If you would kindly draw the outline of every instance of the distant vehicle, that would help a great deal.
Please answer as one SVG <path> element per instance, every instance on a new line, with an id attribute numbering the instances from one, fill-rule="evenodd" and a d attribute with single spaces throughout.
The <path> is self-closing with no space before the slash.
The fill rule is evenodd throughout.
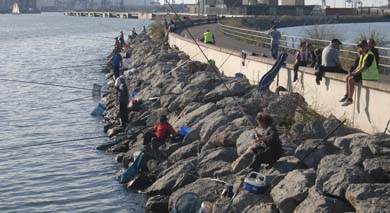
<path id="1" fill-rule="evenodd" d="M 20 13 L 20 11 L 18 3 L 15 2 L 13 5 L 12 14 L 17 15 L 21 14 Z"/>

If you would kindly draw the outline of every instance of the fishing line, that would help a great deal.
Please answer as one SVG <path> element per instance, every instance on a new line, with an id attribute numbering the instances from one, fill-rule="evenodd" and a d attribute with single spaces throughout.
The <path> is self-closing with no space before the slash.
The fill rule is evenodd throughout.
<path id="1" fill-rule="evenodd" d="M 9 147 L 0 148 L 0 151 L 13 149 L 26 148 L 41 146 L 49 145 L 53 144 L 64 143 L 73 142 L 89 140 L 97 139 L 102 138 L 108 138 L 108 136 L 106 135 L 102 136 L 97 136 L 93 137 L 81 138 L 66 140 L 50 142 L 27 145 L 24 145 Z"/>
<path id="2" fill-rule="evenodd" d="M 105 64 L 98 63 L 100 64 L 96 64 L 78 65 L 69 66 L 59 67 L 49 68 L 41 69 L 43 68 L 37 69 L 31 69 L 28 71 L 40 71 L 51 70 L 64 69 L 75 68 L 82 67 L 86 67 L 101 66 Z"/>
<path id="3" fill-rule="evenodd" d="M 13 82 L 23 83 L 28 84 L 43 85 L 47 86 L 51 86 L 65 88 L 75 89 L 77 90 L 94 91 L 108 92 L 110 91 L 93 90 L 95 89 L 79 87 L 75 86 L 65 85 L 50 83 L 41 82 L 27 81 L 11 79 L 8 79 L 0 78 L 0 81 Z"/>
<path id="4" fill-rule="evenodd" d="M 255 132 L 257 132 L 256 130 L 256 126 L 254 125 L 249 117 L 244 111 L 241 106 L 236 99 L 230 89 L 227 85 L 224 80 L 221 76 L 218 70 L 216 70 L 216 66 L 211 66 L 213 71 L 215 72 L 217 76 L 221 81 L 224 86 L 230 94 L 234 102 L 237 106 L 246 119 L 250 122 L 249 123 L 254 130 L 255 128 Z M 184 28 L 185 30 L 200 50 L 202 54 L 205 58 L 207 62 L 211 61 L 209 59 L 191 33 L 185 25 L 184 24 Z M 172 6 L 167 0 L 165 0 L 165 1 L 174 13 L 175 15 L 182 24 L 183 22 L 179 16 L 176 11 Z"/>

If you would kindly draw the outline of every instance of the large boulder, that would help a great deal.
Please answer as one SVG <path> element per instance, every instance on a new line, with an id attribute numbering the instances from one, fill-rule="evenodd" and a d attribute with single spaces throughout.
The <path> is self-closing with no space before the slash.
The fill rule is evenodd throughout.
<path id="1" fill-rule="evenodd" d="M 232 210 L 233 208 L 235 212 L 245 212 L 244 209 L 255 205 L 261 203 L 266 203 L 272 206 L 272 201 L 270 197 L 268 196 L 262 195 L 258 195 L 254 194 L 244 191 L 243 191 L 240 193 L 235 197 L 234 198 L 232 202 Z"/>
<path id="2" fill-rule="evenodd" d="M 241 133 L 236 142 L 237 150 L 238 155 L 241 155 L 245 153 L 254 139 L 253 140 L 253 135 L 255 135 L 256 131 L 259 132 L 260 132 L 260 129 L 256 128 L 257 129 L 250 129 L 245 131 Z"/>
<path id="3" fill-rule="evenodd" d="M 390 136 L 383 134 L 374 134 L 376 135 L 371 135 L 367 137 L 359 138 L 355 138 L 351 141 L 349 149 L 353 152 L 353 150 L 358 149 L 362 147 L 367 146 L 369 147 L 374 156 L 390 156 Z"/>
<path id="4" fill-rule="evenodd" d="M 223 113 L 222 110 L 219 110 L 212 114 L 215 114 L 213 115 L 207 116 L 207 117 L 203 119 L 203 123 L 202 128 L 200 132 L 200 135 L 201 141 L 207 142 L 212 134 L 220 127 L 227 126 L 230 120 L 228 117 L 222 114 Z"/>
<path id="5" fill-rule="evenodd" d="M 309 193 L 307 197 L 303 202 L 298 205 L 294 212 L 295 213 L 308 213 L 308 212 L 312 213 L 333 212 L 353 212 L 354 210 L 349 204 L 339 199 L 331 197 L 328 197 L 325 195 L 319 190 L 314 186 L 310 188 Z"/>
<path id="6" fill-rule="evenodd" d="M 324 156 L 332 154 L 335 154 L 339 152 L 339 149 L 330 143 L 326 141 L 311 139 L 307 140 L 306 140 L 300 145 L 298 147 L 295 151 L 295 156 L 301 160 L 302 160 L 305 165 L 310 168 L 317 168 L 318 163 L 319 163 Z"/>
<path id="7" fill-rule="evenodd" d="M 300 94 L 296 93 L 284 93 L 271 100 L 268 105 L 267 110 L 275 120 L 276 123 L 279 123 L 292 124 L 294 120 L 295 111 L 296 111 L 298 107 L 302 108 L 306 108 L 307 104 L 304 99 Z"/>
<path id="8" fill-rule="evenodd" d="M 347 189 L 345 195 L 346 198 L 351 204 L 358 213 L 375 212 L 389 212 L 390 194 L 390 184 L 351 184 Z"/>
<path id="9" fill-rule="evenodd" d="M 324 138 L 326 135 L 327 134 L 325 129 L 322 124 L 322 121 L 320 120 L 314 120 L 306 123 L 305 127 L 303 129 L 303 134 L 310 138 Z"/>
<path id="10" fill-rule="evenodd" d="M 383 156 L 375 158 L 369 159 L 368 159 L 363 162 L 364 170 L 373 178 L 375 182 L 380 183 L 389 183 L 390 181 L 390 156 Z"/>
<path id="11" fill-rule="evenodd" d="M 168 211 L 168 207 L 169 197 L 167 196 L 159 195 L 155 195 L 157 196 L 153 196 L 148 199 L 145 205 L 145 209 L 149 211 L 163 213 L 167 213 Z"/>
<path id="12" fill-rule="evenodd" d="M 347 187 L 351 184 L 358 183 L 366 183 L 371 181 L 367 174 L 363 170 L 361 167 L 356 166 L 348 165 L 349 160 L 348 156 L 342 155 L 330 155 L 323 158 L 320 163 L 317 170 L 316 187 L 320 190 L 328 194 L 342 198 L 344 198 L 345 191 Z"/>
<path id="13" fill-rule="evenodd" d="M 231 96 L 240 96 L 242 95 L 251 87 L 248 80 L 246 79 L 241 79 L 233 78 L 228 81 L 227 80 L 226 84 L 229 89 L 230 90 L 227 90 L 224 84 L 221 84 L 209 92 L 203 97 L 203 101 L 206 102 L 216 102 L 226 97 Z"/>
<path id="14" fill-rule="evenodd" d="M 295 169 L 303 169 L 304 165 L 301 163 L 299 159 L 293 156 L 284 156 L 286 157 L 282 157 L 273 164 L 271 168 L 267 169 L 265 168 L 261 170 L 260 169 L 260 173 L 266 176 L 266 181 L 267 185 L 275 186 L 277 184 L 283 179 L 286 174 Z"/>
<path id="15" fill-rule="evenodd" d="M 238 157 L 236 153 L 236 149 L 232 147 L 229 147 L 225 148 L 219 148 L 208 150 L 204 152 L 198 157 L 199 161 L 198 166 L 198 173 L 200 177 L 213 177 L 215 172 L 223 168 L 230 168 L 231 163 Z"/>
<path id="16" fill-rule="evenodd" d="M 241 135 L 242 132 L 246 130 L 246 128 L 244 127 L 237 126 L 231 123 L 227 126 L 223 126 L 217 129 L 210 137 L 208 141 L 209 145 L 210 146 L 214 147 L 218 146 L 231 147 L 235 147 L 237 138 Z"/>
<path id="17" fill-rule="evenodd" d="M 189 159 L 183 162 L 180 162 L 173 165 L 165 171 L 164 170 L 165 175 L 160 178 L 153 183 L 150 187 L 146 189 L 146 193 L 150 195 L 162 194 L 166 194 L 166 195 L 170 194 L 174 190 L 174 186 L 176 186 L 180 183 L 177 181 L 179 181 L 178 177 L 183 174 L 191 174 L 185 177 L 189 178 L 183 182 L 190 182 L 191 180 L 194 181 L 193 176 L 196 176 L 196 169 L 195 171 L 196 165 L 196 160 L 194 157 L 193 159 Z"/>
<path id="18" fill-rule="evenodd" d="M 236 159 L 231 165 L 232 169 L 231 167 L 233 173 L 237 173 L 249 167 L 253 162 L 255 158 L 255 154 L 251 151 L 247 151 Z"/>
<path id="19" fill-rule="evenodd" d="M 174 124 L 175 126 L 179 126 L 184 125 L 193 126 L 193 125 L 213 112 L 218 109 L 214 103 L 209 103 L 201 106 L 195 110 L 190 112 L 187 114 L 186 114 L 177 120 Z M 182 110 L 185 111 L 186 109 Z"/>
<path id="20" fill-rule="evenodd" d="M 177 161 L 191 157 L 193 157 L 197 155 L 197 151 L 199 143 L 199 141 L 195 141 L 193 142 L 182 147 L 181 147 L 172 153 L 168 158 L 171 162 L 177 162 Z"/>
<path id="21" fill-rule="evenodd" d="M 177 200 L 181 195 L 187 192 L 192 192 L 198 194 L 201 200 L 205 201 L 214 202 L 221 194 L 224 188 L 224 183 L 206 178 L 201 178 L 192 183 L 185 186 L 172 193 L 169 198 L 169 209 L 172 209 L 174 207 Z"/>
<path id="22" fill-rule="evenodd" d="M 271 191 L 271 195 L 274 202 L 278 209 L 283 213 L 293 212 L 298 205 L 305 199 L 308 193 L 309 188 L 313 186 L 315 182 L 315 172 L 312 168 L 308 170 L 295 170 L 288 173 L 286 177 L 275 186 Z"/>
<path id="23" fill-rule="evenodd" d="M 349 148 L 352 141 L 358 139 L 364 138 L 368 136 L 366 133 L 354 133 L 356 134 L 351 134 L 339 137 L 336 138 L 333 144 L 340 149 L 347 153 L 351 153 L 351 151 Z"/>

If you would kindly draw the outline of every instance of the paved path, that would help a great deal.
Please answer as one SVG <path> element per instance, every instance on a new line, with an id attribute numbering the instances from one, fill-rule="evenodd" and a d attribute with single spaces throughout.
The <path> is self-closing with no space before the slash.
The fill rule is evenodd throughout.
<path id="1" fill-rule="evenodd" d="M 253 44 L 250 44 L 244 41 L 239 40 L 232 37 L 227 36 L 218 30 L 218 24 L 210 24 L 206 25 L 195 26 L 188 28 L 192 35 L 197 39 L 203 38 L 203 33 L 208 29 L 215 34 L 216 45 L 225 48 L 235 50 L 240 52 L 243 50 L 245 50 L 256 53 L 261 56 L 263 55 L 267 57 L 271 57 L 270 50 L 262 47 L 257 46 Z M 380 83 L 390 84 L 390 75 L 386 75 L 380 74 Z M 289 54 L 287 61 L 287 63 L 293 64 L 295 59 L 293 55 Z M 180 33 L 181 35 L 189 37 L 186 31 L 182 30 Z"/>

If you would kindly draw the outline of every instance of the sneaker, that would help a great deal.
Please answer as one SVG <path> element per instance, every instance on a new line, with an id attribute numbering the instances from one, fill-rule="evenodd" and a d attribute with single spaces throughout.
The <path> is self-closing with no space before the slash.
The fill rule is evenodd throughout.
<path id="1" fill-rule="evenodd" d="M 348 96 L 344 96 L 343 98 L 338 101 L 340 102 L 345 102 L 348 98 Z"/>
<path id="2" fill-rule="evenodd" d="M 352 104 L 353 102 L 353 100 L 352 99 L 348 99 L 341 105 L 344 106 L 348 106 Z"/>

